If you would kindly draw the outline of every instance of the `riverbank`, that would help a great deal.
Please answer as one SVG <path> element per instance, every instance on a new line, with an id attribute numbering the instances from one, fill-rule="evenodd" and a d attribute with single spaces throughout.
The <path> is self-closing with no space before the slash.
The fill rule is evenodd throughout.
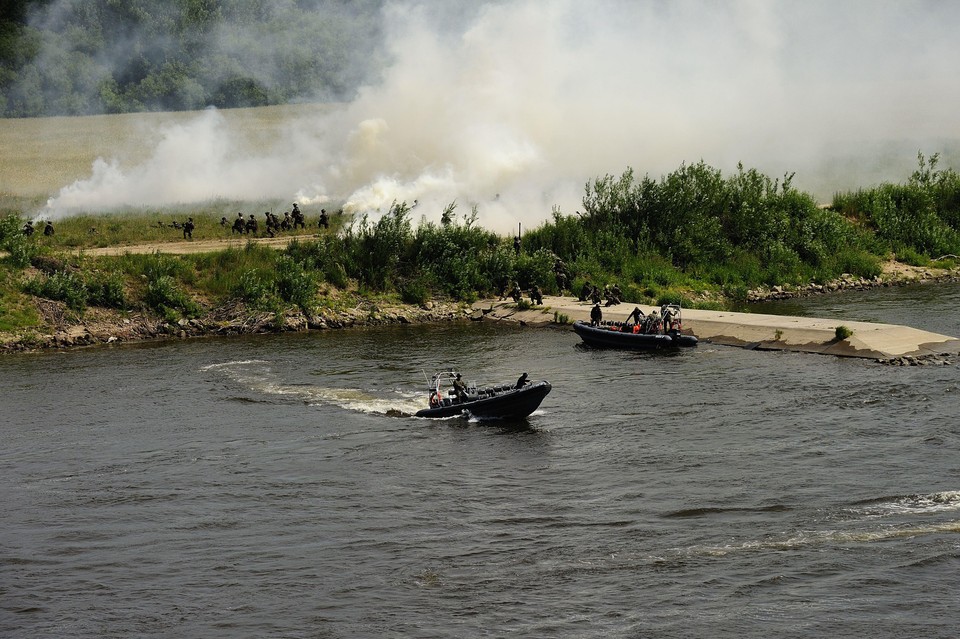
<path id="1" fill-rule="evenodd" d="M 280 314 L 249 307 L 241 302 L 233 302 L 210 309 L 196 318 L 167 321 L 147 311 L 125 312 L 106 309 L 90 308 L 79 318 L 61 302 L 37 299 L 36 303 L 45 328 L 22 335 L 0 334 L 0 351 L 17 352 L 160 340 L 337 329 L 361 326 L 447 322 L 466 319 L 470 308 L 461 304 L 445 302 L 429 302 L 423 306 L 385 304 L 372 301 L 361 301 L 350 307 L 334 309 L 318 309 L 313 313 L 306 313 L 299 309 L 289 309 Z"/>
<path id="2" fill-rule="evenodd" d="M 889 364 L 922 362 L 950 363 L 950 358 L 960 355 L 960 339 L 904 326 L 866 322 L 694 309 L 683 309 L 683 331 L 697 336 L 702 342 L 762 350 L 779 350 L 873 359 Z M 519 307 L 511 301 L 485 300 L 474 304 L 474 320 L 515 322 L 527 325 L 543 325 L 561 322 L 589 321 L 592 304 L 568 297 L 544 296 L 544 305 Z M 646 314 L 658 309 L 652 306 L 624 303 L 602 309 L 604 321 L 625 321 L 636 305 Z M 850 334 L 841 339 L 838 327 L 844 327 Z"/>
<path id="3" fill-rule="evenodd" d="M 83 312 L 72 311 L 62 302 L 36 297 L 30 298 L 39 318 L 35 328 L 0 334 L 0 351 L 39 350 L 166 339 L 332 329 L 371 325 L 446 322 L 467 319 L 498 319 L 535 325 L 558 324 L 579 319 L 588 320 L 590 305 L 571 298 L 547 297 L 543 310 L 518 311 L 516 305 L 488 299 L 471 305 L 433 300 L 417 305 L 371 299 L 329 288 L 324 304 L 307 312 L 293 306 L 280 311 L 232 300 L 219 305 L 201 304 L 202 312 L 189 318 L 172 320 L 145 308 L 123 311 L 90 306 Z M 685 328 L 706 342 L 770 350 L 792 350 L 902 362 L 945 357 L 957 350 L 955 338 L 904 327 L 853 322 L 845 322 L 852 335 L 845 339 L 837 339 L 837 321 L 684 308 Z M 912 283 L 928 283 L 960 280 L 960 270 L 910 266 L 891 261 L 885 264 L 882 276 L 868 280 L 846 275 L 831 283 L 798 287 L 776 287 L 751 291 L 748 300 L 755 302 L 825 294 Z M 86 255 L 101 256 L 147 253 L 187 254 L 249 245 L 249 240 L 217 240 L 212 242 L 151 244 L 135 247 L 111 247 L 89 250 Z M 626 303 L 607 310 L 606 319 L 623 320 L 635 304 Z M 253 243 L 277 248 L 285 247 L 291 238 L 261 238 Z M 647 313 L 654 307 L 639 305 Z"/>
<path id="4" fill-rule="evenodd" d="M 746 302 L 752 303 L 792 299 L 824 294 L 861 291 L 878 288 L 918 283 L 959 282 L 960 278 L 960 266 L 950 269 L 933 266 L 916 266 L 905 264 L 893 260 L 889 260 L 882 265 L 882 274 L 872 278 L 857 277 L 850 274 L 844 274 L 835 280 L 822 284 L 811 283 L 799 286 L 790 285 L 758 288 L 748 292 Z"/>

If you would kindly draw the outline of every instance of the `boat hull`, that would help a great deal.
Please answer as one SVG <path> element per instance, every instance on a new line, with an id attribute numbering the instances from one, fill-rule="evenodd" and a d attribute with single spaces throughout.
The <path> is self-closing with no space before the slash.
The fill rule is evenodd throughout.
<path id="1" fill-rule="evenodd" d="M 573 324 L 574 330 L 581 338 L 586 345 L 596 348 L 606 348 L 636 350 L 656 350 L 671 349 L 696 346 L 698 342 L 697 337 L 690 335 L 685 335 L 676 331 L 665 334 L 645 334 L 610 330 L 603 327 L 597 327 L 578 321 Z"/>
<path id="2" fill-rule="evenodd" d="M 416 413 L 416 417 L 436 418 L 451 417 L 466 413 L 482 419 L 521 419 L 528 416 L 537 409 L 552 387 L 548 382 L 542 381 L 524 387 L 520 389 L 512 389 L 501 391 L 489 396 L 483 396 L 464 402 L 455 402 L 421 410 Z"/>

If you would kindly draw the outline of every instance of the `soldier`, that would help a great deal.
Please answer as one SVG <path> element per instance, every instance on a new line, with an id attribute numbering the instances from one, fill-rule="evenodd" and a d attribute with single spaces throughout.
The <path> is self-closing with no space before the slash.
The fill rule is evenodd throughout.
<path id="1" fill-rule="evenodd" d="M 284 216 L 280 224 L 280 229 L 286 231 L 290 230 L 292 228 L 291 223 L 291 218 L 289 212 L 284 212 Z"/>
<path id="2" fill-rule="evenodd" d="M 646 318 L 644 324 L 644 333 L 659 333 L 661 326 L 661 319 L 659 313 L 654 309 Z"/>
<path id="3" fill-rule="evenodd" d="M 557 285 L 560 295 L 563 295 L 564 291 L 566 290 L 569 278 L 568 271 L 563 261 L 558 257 L 555 258 L 554 271 Z"/>
<path id="4" fill-rule="evenodd" d="M 543 305 L 543 298 L 542 293 L 538 285 L 534 285 L 531 290 L 531 303 L 538 305 Z"/>
<path id="5" fill-rule="evenodd" d="M 318 224 L 319 228 L 325 229 L 329 229 L 329 222 L 327 214 L 325 209 L 321 209 L 321 212 Z"/>
<path id="6" fill-rule="evenodd" d="M 299 225 L 300 228 L 305 228 L 305 223 L 303 214 L 295 204 L 292 214 L 292 227 L 295 231 Z"/>
<path id="7" fill-rule="evenodd" d="M 519 284 L 515 281 L 511 290 L 510 295 L 514 300 L 515 302 L 519 303 L 522 298 L 522 290 L 520 289 Z"/>
<path id="8" fill-rule="evenodd" d="M 44 236 L 53 236 L 55 232 L 52 223 L 48 220 L 44 228 L 43 232 Z"/>
<path id="9" fill-rule="evenodd" d="M 245 222 L 242 213 L 238 211 L 238 217 L 234 222 L 231 228 L 232 233 L 244 234 L 245 230 Z"/>
<path id="10" fill-rule="evenodd" d="M 591 326 L 599 326 L 602 320 L 602 311 L 598 302 L 597 302 L 591 310 Z"/>
<path id="11" fill-rule="evenodd" d="M 195 227 L 192 217 L 189 217 L 187 221 L 183 225 L 183 235 L 184 239 L 192 239 L 192 232 Z"/>
<path id="12" fill-rule="evenodd" d="M 589 282 L 590 281 L 586 281 L 583 286 L 580 293 L 579 301 L 583 302 L 587 301 L 590 297 L 592 290 L 592 288 Z"/>
<path id="13" fill-rule="evenodd" d="M 521 248 L 521 239 L 519 235 L 514 237 L 514 247 L 515 253 L 518 257 L 519 256 Z"/>
<path id="14" fill-rule="evenodd" d="M 453 389 L 455 394 L 459 401 L 464 402 L 468 399 L 466 392 L 466 384 L 462 381 L 461 374 L 457 373 L 455 379 L 453 383 Z"/>
<path id="15" fill-rule="evenodd" d="M 224 216 L 222 216 L 220 222 L 221 227 L 225 228 L 227 225 L 227 218 Z"/>
<path id="16" fill-rule="evenodd" d="M 671 330 L 674 313 L 672 309 L 667 304 L 663 304 L 661 308 L 661 312 L 663 328 L 663 332 L 667 333 Z"/>
<path id="17" fill-rule="evenodd" d="M 633 323 L 635 324 L 639 324 L 644 316 L 643 311 L 636 306 L 628 317 L 626 321 L 627 324 Z"/>
<path id="18" fill-rule="evenodd" d="M 526 384 L 530 383 L 528 379 L 528 373 L 524 372 L 517 381 L 515 385 L 515 389 L 519 389 L 523 388 Z"/>
<path id="19" fill-rule="evenodd" d="M 274 237 L 274 229 L 277 228 L 277 223 L 276 219 L 270 211 L 264 213 L 266 219 L 265 224 L 266 231 L 269 237 Z"/>
<path id="20" fill-rule="evenodd" d="M 33 226 L 32 221 L 28 220 L 25 224 L 22 229 L 23 234 L 28 237 L 32 236 L 35 231 Z"/>
<path id="21" fill-rule="evenodd" d="M 257 233 L 258 229 L 258 224 L 255 218 L 254 214 L 250 214 L 245 226 L 246 231 L 248 234 L 252 234 Z"/>

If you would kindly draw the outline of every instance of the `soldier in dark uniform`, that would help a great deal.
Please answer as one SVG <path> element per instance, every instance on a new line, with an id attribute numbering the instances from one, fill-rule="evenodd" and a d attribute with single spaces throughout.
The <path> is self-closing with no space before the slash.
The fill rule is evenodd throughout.
<path id="1" fill-rule="evenodd" d="M 329 229 L 329 223 L 328 216 L 325 209 L 321 209 L 321 212 L 318 224 L 319 228 L 325 229 Z"/>
<path id="2" fill-rule="evenodd" d="M 244 234 L 246 228 L 244 219 L 242 213 L 238 211 L 238 217 L 234 222 L 231 228 L 232 233 Z"/>
<path id="3" fill-rule="evenodd" d="M 305 228 L 305 223 L 303 214 L 296 205 L 295 205 L 291 215 L 292 217 L 292 227 L 295 231 L 298 227 Z"/>
<path id="4" fill-rule="evenodd" d="M 522 389 L 526 384 L 530 383 L 528 379 L 528 373 L 524 372 L 517 381 L 515 385 L 515 389 Z"/>
<path id="5" fill-rule="evenodd" d="M 221 227 L 226 227 L 228 222 L 227 223 L 227 218 L 224 216 L 222 216 L 220 222 Z"/>
<path id="6" fill-rule="evenodd" d="M 639 324 L 644 316 L 643 311 L 636 306 L 628 317 L 626 321 L 627 324 L 633 323 L 635 324 Z"/>
<path id="7" fill-rule="evenodd" d="M 270 211 L 264 213 L 266 219 L 265 224 L 266 232 L 269 237 L 274 237 L 274 230 L 277 226 L 277 222 L 276 219 Z"/>
<path id="8" fill-rule="evenodd" d="M 518 257 L 519 256 L 521 248 L 521 239 L 519 235 L 514 237 L 514 247 L 515 253 Z"/>
<path id="9" fill-rule="evenodd" d="M 53 236 L 55 232 L 52 223 L 49 221 L 47 221 L 43 231 L 44 236 Z"/>
<path id="10" fill-rule="evenodd" d="M 464 402 L 468 400 L 466 392 L 466 384 L 462 381 L 461 374 L 457 373 L 456 377 L 453 383 L 453 389 L 455 394 L 459 401 Z"/>
<path id="11" fill-rule="evenodd" d="M 515 281 L 511 290 L 510 295 L 514 300 L 516 302 L 520 302 L 522 298 L 522 291 L 519 286 L 520 285 Z"/>
<path id="12" fill-rule="evenodd" d="M 602 319 L 602 311 L 598 302 L 594 306 L 591 310 L 591 325 L 597 326 L 601 323 Z"/>
<path id="13" fill-rule="evenodd" d="M 35 231 L 32 222 L 28 220 L 25 224 L 22 229 L 22 233 L 27 237 L 32 236 Z"/>
<path id="14" fill-rule="evenodd" d="M 183 225 L 183 235 L 184 239 L 192 239 L 192 232 L 195 227 L 192 217 L 189 217 L 187 221 Z"/>
<path id="15" fill-rule="evenodd" d="M 531 304 L 543 305 L 543 298 L 542 293 L 538 285 L 534 285 L 531 290 Z"/>
<path id="16" fill-rule="evenodd" d="M 567 287 L 569 278 L 568 271 L 563 261 L 558 256 L 555 260 L 554 269 L 555 277 L 559 294 L 562 296 Z"/>
<path id="17" fill-rule="evenodd" d="M 592 290 L 592 288 L 589 282 L 590 281 L 586 281 L 583 286 L 580 293 L 579 301 L 583 302 L 587 301 L 590 297 Z"/>
<path id="18" fill-rule="evenodd" d="M 280 229 L 285 231 L 289 231 L 292 227 L 290 214 L 288 212 L 284 212 L 284 216 L 280 223 Z"/>
<path id="19" fill-rule="evenodd" d="M 250 214 L 245 226 L 247 234 L 252 234 L 257 233 L 258 229 L 258 224 L 255 218 L 254 214 Z"/>

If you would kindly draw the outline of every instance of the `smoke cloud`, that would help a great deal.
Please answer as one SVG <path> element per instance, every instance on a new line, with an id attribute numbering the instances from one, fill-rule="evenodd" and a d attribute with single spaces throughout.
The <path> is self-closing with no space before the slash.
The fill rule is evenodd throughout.
<path id="1" fill-rule="evenodd" d="M 48 204 L 46 216 L 138 204 L 182 203 L 217 198 L 295 198 L 303 205 L 333 203 L 351 211 L 385 211 L 393 201 L 419 202 L 416 211 L 435 221 L 448 203 L 457 201 L 459 214 L 476 206 L 481 224 L 502 232 L 548 218 L 553 207 L 570 214 L 579 207 L 586 181 L 629 168 L 655 177 L 700 159 L 728 173 L 740 162 L 775 176 L 795 171 L 794 185 L 827 201 L 833 193 L 886 180 L 901 181 L 913 170 L 917 151 L 942 153 L 946 164 L 959 155 L 960 121 L 953 111 L 960 98 L 960 85 L 952 81 L 960 56 L 954 25 L 960 24 L 960 4 L 930 1 L 879 3 L 867 0 L 840 3 L 751 0 L 730 3 L 649 1 L 504 0 L 454 9 L 446 2 L 397 2 L 386 5 L 382 15 L 390 63 L 350 102 L 312 117 L 292 119 L 282 140 L 254 151 L 237 144 L 220 111 L 207 110 L 188 123 L 161 130 L 148 160 L 134 167 L 98 159 L 89 178 L 64 187 Z"/>

